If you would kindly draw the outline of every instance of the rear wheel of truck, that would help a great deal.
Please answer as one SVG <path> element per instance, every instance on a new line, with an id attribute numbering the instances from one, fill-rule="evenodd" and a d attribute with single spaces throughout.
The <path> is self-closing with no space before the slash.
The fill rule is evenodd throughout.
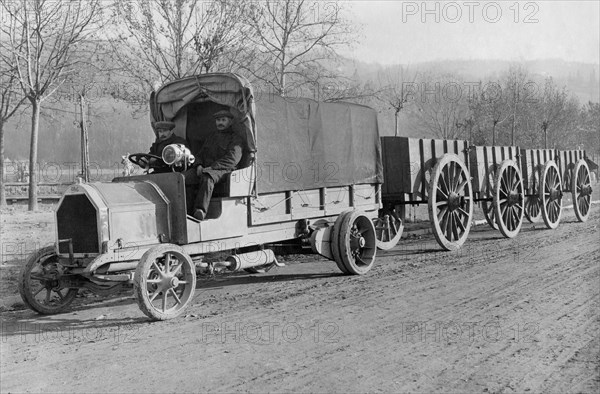
<path id="1" fill-rule="evenodd" d="M 334 226 L 331 244 L 335 261 L 342 272 L 349 274 L 362 275 L 368 272 L 373 266 L 375 259 L 377 247 L 377 240 L 375 228 L 372 220 L 363 213 L 359 211 L 350 211 L 340 215 Z"/>

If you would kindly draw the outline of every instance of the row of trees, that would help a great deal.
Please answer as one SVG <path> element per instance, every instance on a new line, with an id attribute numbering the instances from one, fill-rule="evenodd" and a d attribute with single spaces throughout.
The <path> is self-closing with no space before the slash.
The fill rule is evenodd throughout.
<path id="1" fill-rule="evenodd" d="M 398 117 L 404 113 L 404 126 L 416 131 L 418 135 L 428 135 L 435 138 L 452 139 L 466 139 L 476 145 L 516 145 L 528 148 L 543 147 L 564 149 L 585 147 L 596 154 L 600 153 L 600 104 L 590 102 L 583 105 L 563 87 L 558 87 L 552 77 L 533 76 L 522 66 L 514 65 L 497 78 L 477 81 L 467 81 L 457 75 L 429 71 L 409 73 L 406 69 L 383 74 L 380 79 L 390 82 L 389 75 L 395 75 L 390 84 L 381 88 L 377 96 L 396 117 L 396 135 L 399 134 Z"/>
<path id="2" fill-rule="evenodd" d="M 464 138 L 479 144 L 516 144 L 527 147 L 573 147 L 583 144 L 598 151 L 598 104 L 581 105 L 550 78 L 540 80 L 520 67 L 513 67 L 495 80 L 468 82 L 455 75 L 403 68 L 387 69 L 374 80 L 367 82 L 342 76 L 338 70 L 338 51 L 356 43 L 359 28 L 348 21 L 346 3 L 297 0 L 262 1 L 236 0 L 132 0 L 108 2 L 101 0 L 0 0 L 0 67 L 0 181 L 4 179 L 4 126 L 9 119 L 25 108 L 31 116 L 29 209 L 35 209 L 37 204 L 36 171 L 40 114 L 50 107 L 49 102 L 66 90 L 77 97 L 83 114 L 84 103 L 98 86 L 115 86 L 127 84 L 127 89 L 110 89 L 102 94 L 137 104 L 144 113 L 148 94 L 162 84 L 175 79 L 206 72 L 238 72 L 248 77 L 260 89 L 283 96 L 307 96 L 330 101 L 351 100 L 368 104 L 393 115 L 397 136 L 402 126 L 417 131 L 419 135 L 441 138 Z M 0 204 L 4 203 L 4 187 L 0 182 Z"/>

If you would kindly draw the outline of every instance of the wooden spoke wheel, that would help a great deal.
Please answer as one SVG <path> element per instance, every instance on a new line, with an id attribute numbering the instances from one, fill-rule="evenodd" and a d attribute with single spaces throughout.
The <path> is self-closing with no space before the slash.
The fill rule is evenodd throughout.
<path id="1" fill-rule="evenodd" d="M 591 184 L 590 173 L 588 166 L 585 160 L 581 159 L 576 164 L 571 181 L 572 200 L 575 213 L 578 220 L 582 222 L 587 221 L 590 212 L 592 188 Z"/>
<path id="2" fill-rule="evenodd" d="M 196 284 L 196 276 L 194 264 L 189 256 L 178 246 L 170 244 L 163 244 L 152 248 L 145 252 L 136 268 L 134 280 L 134 292 L 138 305 L 142 312 L 152 319 L 157 320 L 165 320 L 179 316 L 185 309 L 192 299 Z"/>
<path id="3" fill-rule="evenodd" d="M 482 207 L 482 209 L 485 219 L 490 227 L 496 230 L 498 229 L 498 225 L 496 221 L 496 216 L 494 210 L 494 205 L 492 201 L 484 200 L 481 201 Z"/>
<path id="4" fill-rule="evenodd" d="M 531 184 L 532 189 L 532 193 L 525 197 L 524 205 L 524 215 L 530 223 L 539 223 L 542 219 L 542 207 L 541 200 L 539 195 L 540 179 L 540 170 L 538 166 L 533 170 Z"/>
<path id="5" fill-rule="evenodd" d="M 42 314 L 53 314 L 61 312 L 68 308 L 75 298 L 78 292 L 78 288 L 67 288 L 62 286 L 61 279 L 65 274 L 65 268 L 59 263 L 53 246 L 49 246 L 35 251 L 28 259 L 20 274 L 18 286 L 20 294 L 25 304 L 35 311 Z"/>
<path id="6" fill-rule="evenodd" d="M 465 164 L 461 162 L 458 156 L 454 154 L 445 154 L 438 161 L 434 168 L 431 179 L 428 199 L 429 215 L 433 228 L 434 235 L 438 243 L 446 250 L 456 250 L 466 241 L 471 227 L 473 212 L 473 201 L 471 179 Z"/>
<path id="7" fill-rule="evenodd" d="M 341 271 L 347 274 L 362 275 L 368 272 L 373 266 L 375 259 L 377 247 L 377 241 L 375 229 L 372 220 L 360 211 L 350 211 L 341 214 L 336 221 L 332 235 L 332 240 L 331 245 L 334 259 Z"/>
<path id="8" fill-rule="evenodd" d="M 498 225 L 496 222 L 496 216 L 494 212 L 494 205 L 492 201 L 493 199 L 494 184 L 496 175 L 497 165 L 493 164 L 488 170 L 486 178 L 483 193 L 483 197 L 487 199 L 481 200 L 482 206 L 482 210 L 486 221 L 491 228 L 498 230 Z"/>
<path id="9" fill-rule="evenodd" d="M 380 210 L 378 218 L 373 219 L 377 240 L 377 248 L 381 250 L 388 250 L 396 246 L 402 235 L 404 227 L 402 221 L 394 209 L 385 209 Z"/>
<path id="10" fill-rule="evenodd" d="M 557 166 L 552 159 L 545 164 L 541 173 L 539 194 L 540 196 L 542 215 L 544 222 L 548 228 L 553 229 L 557 228 L 559 224 L 562 212 L 562 198 L 563 194 L 561 186 L 562 185 L 559 171 Z"/>
<path id="11" fill-rule="evenodd" d="M 501 233 L 508 238 L 513 238 L 518 234 L 522 225 L 524 210 L 524 189 L 521 171 L 517 165 L 513 160 L 504 160 L 496 172 L 494 183 L 493 204 L 496 218 L 496 222 Z"/>

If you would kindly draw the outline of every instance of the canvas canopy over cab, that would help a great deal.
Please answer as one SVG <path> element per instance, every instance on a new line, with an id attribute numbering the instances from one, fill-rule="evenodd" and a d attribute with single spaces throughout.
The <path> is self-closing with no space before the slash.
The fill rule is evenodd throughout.
<path id="1" fill-rule="evenodd" d="M 206 138 L 216 130 L 212 114 L 227 107 L 235 117 L 234 129 L 240 134 L 245 142 L 244 153 L 243 166 L 250 165 L 254 156 L 256 161 L 256 192 L 267 193 L 357 184 L 383 183 L 381 152 L 376 111 L 366 106 L 343 102 L 326 103 L 304 98 L 283 97 L 260 92 L 256 96 L 247 78 L 231 73 L 196 75 L 169 83 L 152 93 L 150 100 L 151 122 L 167 120 L 175 122 L 175 134 L 187 139 L 192 153 L 197 152 L 207 142 Z"/>

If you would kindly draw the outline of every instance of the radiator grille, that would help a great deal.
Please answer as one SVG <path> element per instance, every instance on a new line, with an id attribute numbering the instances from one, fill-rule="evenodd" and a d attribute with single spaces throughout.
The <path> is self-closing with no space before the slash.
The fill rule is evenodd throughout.
<path id="1" fill-rule="evenodd" d="M 62 203 L 57 212 L 58 239 L 72 239 L 74 253 L 99 253 L 100 249 L 98 244 L 97 221 L 96 211 L 93 205 L 85 195 L 69 195 L 64 198 Z M 69 253 L 69 248 L 68 243 L 64 242 L 59 244 L 59 253 Z"/>

